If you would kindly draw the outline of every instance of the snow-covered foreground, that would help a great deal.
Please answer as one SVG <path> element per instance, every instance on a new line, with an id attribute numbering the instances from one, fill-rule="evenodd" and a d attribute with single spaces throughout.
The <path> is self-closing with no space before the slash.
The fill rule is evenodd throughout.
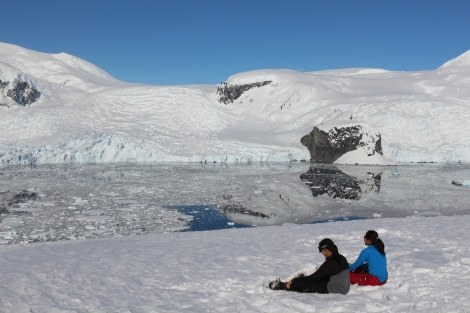
<path id="1" fill-rule="evenodd" d="M 201 232 L 156 234 L 141 236 L 35 244 L 23 246 L 0 246 L 0 312 L 45 312 L 49 313 L 60 312 L 247 312 L 465 312 L 470 306 L 467 287 L 470 276 L 470 234 L 467 229 L 470 222 L 470 216 L 447 217 L 376 219 L 308 225 L 287 225 Z M 271 291 L 263 289 L 263 281 L 279 276 L 283 278 L 306 266 L 314 267 L 323 261 L 316 247 L 318 241 L 325 237 L 332 238 L 351 263 L 363 247 L 362 235 L 369 229 L 376 229 L 385 243 L 389 266 L 389 281 L 382 287 L 353 287 L 348 295 L 326 295 L 291 293 L 282 291 Z"/>

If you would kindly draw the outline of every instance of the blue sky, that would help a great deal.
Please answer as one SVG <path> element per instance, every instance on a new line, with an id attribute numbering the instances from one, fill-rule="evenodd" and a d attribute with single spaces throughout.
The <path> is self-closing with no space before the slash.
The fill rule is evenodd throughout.
<path id="1" fill-rule="evenodd" d="M 74 0 L 24 0 L 1 3 L 0 41 L 47 53 L 66 52 L 91 62 L 120 80 L 157 85 L 217 84 L 234 74 L 251 70 L 285 68 L 304 72 L 351 67 L 368 67 L 405 71 L 433 69 L 470 49 L 470 0 L 291 0 L 287 1 L 269 0 Z"/>

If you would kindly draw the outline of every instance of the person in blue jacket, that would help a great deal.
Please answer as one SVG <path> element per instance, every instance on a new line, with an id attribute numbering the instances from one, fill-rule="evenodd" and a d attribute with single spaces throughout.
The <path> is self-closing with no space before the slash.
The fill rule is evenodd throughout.
<path id="1" fill-rule="evenodd" d="M 364 242 L 367 247 L 363 249 L 354 263 L 350 265 L 350 280 L 351 284 L 357 284 L 360 286 L 379 286 L 385 284 L 388 278 L 387 263 L 384 244 L 375 230 L 368 230 L 364 237 Z"/>

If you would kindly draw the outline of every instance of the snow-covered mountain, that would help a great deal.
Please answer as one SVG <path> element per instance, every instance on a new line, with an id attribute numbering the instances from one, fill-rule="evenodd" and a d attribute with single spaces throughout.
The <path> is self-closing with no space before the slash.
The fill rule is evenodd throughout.
<path id="1" fill-rule="evenodd" d="M 339 143 L 337 134 L 343 130 L 340 140 L 349 140 L 344 130 L 360 130 L 354 149 L 345 150 L 343 155 L 335 159 L 335 163 L 354 163 L 385 164 L 399 162 L 470 162 L 470 51 L 444 64 L 436 70 L 415 72 L 395 72 L 378 69 L 346 69 L 304 73 L 290 70 L 259 70 L 233 75 L 220 85 L 156 86 L 126 83 L 118 80 L 90 63 L 65 53 L 47 54 L 33 51 L 5 43 L 0 44 L 0 164 L 60 163 L 67 162 L 258 162 L 311 160 L 312 152 L 300 141 L 315 129 L 322 132 L 331 147 Z"/>

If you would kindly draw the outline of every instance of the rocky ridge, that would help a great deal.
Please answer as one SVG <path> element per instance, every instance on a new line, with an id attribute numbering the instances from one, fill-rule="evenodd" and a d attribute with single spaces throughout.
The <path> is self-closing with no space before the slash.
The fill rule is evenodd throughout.
<path id="1" fill-rule="evenodd" d="M 29 105 L 36 101 L 40 96 L 40 92 L 36 89 L 29 83 L 25 81 L 15 79 L 12 81 L 4 81 L 0 80 L 0 94 L 4 96 L 0 98 L 0 106 L 8 106 L 7 99 L 13 100 L 16 104 L 20 105 L 25 106 Z M 6 99 L 1 100 L 5 97 Z"/>

